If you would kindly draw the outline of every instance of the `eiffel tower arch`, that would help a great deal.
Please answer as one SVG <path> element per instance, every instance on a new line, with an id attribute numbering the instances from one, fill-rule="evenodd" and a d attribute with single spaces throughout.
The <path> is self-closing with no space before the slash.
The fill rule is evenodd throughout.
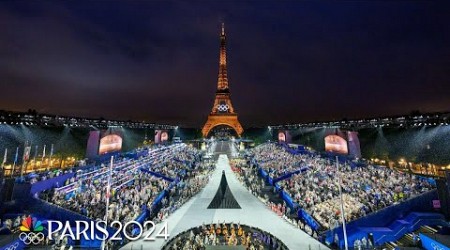
<path id="1" fill-rule="evenodd" d="M 227 74 L 226 51 L 226 37 L 225 33 L 224 24 L 222 24 L 222 28 L 220 37 L 221 43 L 220 49 L 219 68 L 218 81 L 217 85 L 217 89 L 213 106 L 211 113 L 208 116 L 207 122 L 205 124 L 202 129 L 202 134 L 206 138 L 213 128 L 223 125 L 228 126 L 235 130 L 238 136 L 241 136 L 243 132 L 243 129 L 238 119 L 238 115 L 235 111 L 231 101 L 231 94 L 229 88 Z"/>

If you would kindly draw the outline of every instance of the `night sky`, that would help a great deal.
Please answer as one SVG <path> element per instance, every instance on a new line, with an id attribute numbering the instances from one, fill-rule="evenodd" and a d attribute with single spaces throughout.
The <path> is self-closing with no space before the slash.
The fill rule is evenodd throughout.
<path id="1" fill-rule="evenodd" d="M 415 1 L 284 2 L 280 3 L 260 2 L 190 2 L 102 1 L 78 3 L 32 2 L 0 2 L 0 109 L 22 111 L 32 108 L 45 113 L 117 119 L 143 120 L 199 127 L 205 122 L 212 105 L 217 82 L 220 22 L 225 21 L 228 44 L 228 74 L 233 103 L 243 125 L 248 126 L 307 121 L 403 114 L 416 110 L 423 112 L 448 111 L 450 106 L 450 4 L 445 2 Z"/>

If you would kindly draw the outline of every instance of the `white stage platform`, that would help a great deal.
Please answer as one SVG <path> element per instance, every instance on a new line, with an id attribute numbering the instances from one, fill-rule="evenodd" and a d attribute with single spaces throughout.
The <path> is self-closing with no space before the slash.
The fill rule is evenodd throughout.
<path id="1" fill-rule="evenodd" d="M 216 169 L 213 173 L 210 181 L 204 189 L 171 215 L 167 219 L 169 233 L 171 238 L 176 236 L 177 234 L 193 227 L 201 226 L 203 223 L 207 224 L 220 222 L 235 223 L 256 227 L 269 232 L 283 242 L 291 250 L 328 249 L 327 247 L 305 233 L 279 217 L 265 206 L 261 201 L 250 193 L 239 181 L 235 175 L 231 170 L 227 156 L 223 154 L 219 156 Z M 227 180 L 231 191 L 241 207 L 241 209 L 207 209 L 219 186 L 223 169 L 225 171 Z M 161 249 L 166 242 L 164 239 L 156 239 L 156 241 L 149 241 L 137 240 L 126 245 L 121 249 Z M 155 226 L 158 232 L 162 225 Z"/>

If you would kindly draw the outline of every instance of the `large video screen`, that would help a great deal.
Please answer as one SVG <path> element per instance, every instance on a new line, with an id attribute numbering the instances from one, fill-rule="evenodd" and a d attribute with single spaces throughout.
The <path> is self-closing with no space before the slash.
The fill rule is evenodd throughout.
<path id="1" fill-rule="evenodd" d="M 154 138 L 155 143 L 163 143 L 168 141 L 169 139 L 169 135 L 168 131 L 164 130 L 155 130 L 155 140 Z"/>
<path id="2" fill-rule="evenodd" d="M 347 141 L 343 138 L 337 135 L 330 135 L 325 137 L 325 151 L 330 152 L 341 154 L 348 154 L 348 150 Z"/>
<path id="3" fill-rule="evenodd" d="M 281 144 L 281 142 L 286 142 L 286 136 L 284 132 L 285 131 L 280 131 L 278 134 L 278 140 Z"/>
<path id="4" fill-rule="evenodd" d="M 278 132 L 278 136 L 277 138 L 279 143 L 290 143 L 292 142 L 291 137 L 290 131 L 288 130 L 279 130 Z"/>
<path id="5" fill-rule="evenodd" d="M 161 142 L 165 142 L 168 141 L 169 137 L 168 133 L 166 132 L 168 131 L 163 131 L 161 134 Z"/>
<path id="6" fill-rule="evenodd" d="M 115 134 L 110 134 L 105 136 L 100 139 L 99 154 L 100 155 L 113 152 L 120 151 L 122 147 L 122 139 L 119 135 Z"/>

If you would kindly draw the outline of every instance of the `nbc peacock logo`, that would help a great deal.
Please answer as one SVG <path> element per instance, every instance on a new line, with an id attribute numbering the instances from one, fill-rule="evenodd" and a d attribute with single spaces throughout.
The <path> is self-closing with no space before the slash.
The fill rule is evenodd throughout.
<path id="1" fill-rule="evenodd" d="M 40 221 L 35 218 L 31 218 L 31 216 L 29 216 L 23 220 L 19 229 L 20 229 L 21 233 L 19 235 L 19 239 L 24 243 L 27 245 L 34 244 L 32 245 L 37 245 L 41 243 L 44 239 L 45 237 L 43 233 L 44 228 L 41 221 Z"/>

